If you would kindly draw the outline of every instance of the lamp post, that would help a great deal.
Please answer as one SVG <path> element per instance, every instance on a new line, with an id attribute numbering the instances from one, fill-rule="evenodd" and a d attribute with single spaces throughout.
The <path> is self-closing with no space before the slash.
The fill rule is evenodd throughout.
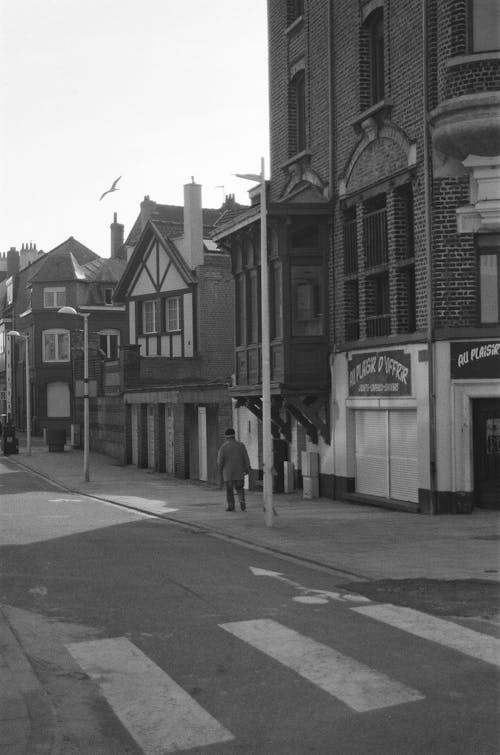
<path id="1" fill-rule="evenodd" d="M 58 310 L 58 314 L 67 315 L 76 315 L 84 318 L 84 377 L 84 439 L 84 459 L 83 463 L 84 471 L 84 481 L 89 482 L 89 476 L 89 395 L 88 372 L 88 320 L 90 313 L 79 312 L 71 306 L 63 306 Z"/>
<path id="2" fill-rule="evenodd" d="M 263 491 L 265 518 L 266 525 L 272 527 L 274 511 L 273 504 L 272 476 L 273 460 L 271 431 L 270 358 L 269 308 L 268 266 L 267 251 L 267 206 L 264 161 L 262 156 L 260 174 L 236 174 L 238 177 L 260 183 L 261 268 L 261 305 L 262 339 L 261 347 L 262 357 L 262 424 L 263 446 Z"/>
<path id="3" fill-rule="evenodd" d="M 7 335 L 18 340 L 24 340 L 26 345 L 25 352 L 25 363 L 26 375 L 25 379 L 26 395 L 25 410 L 26 408 L 26 452 L 28 456 L 31 455 L 31 404 L 30 381 L 29 347 L 29 339 L 28 335 L 21 334 L 19 331 L 12 330 L 7 332 Z"/>

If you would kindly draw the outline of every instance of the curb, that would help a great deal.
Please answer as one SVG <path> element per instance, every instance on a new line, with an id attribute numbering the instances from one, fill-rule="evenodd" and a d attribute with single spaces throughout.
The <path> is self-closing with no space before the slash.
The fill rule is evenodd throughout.
<path id="1" fill-rule="evenodd" d="M 9 696 L 16 706 L 17 716 L 1 720 L 3 728 L 7 729 L 9 725 L 17 730 L 14 734 L 17 741 L 8 745 L 12 752 L 24 752 L 28 755 L 57 755 L 59 751 L 59 740 L 56 716 L 49 697 L 43 688 L 31 665 L 9 620 L 4 607 L 0 606 L 0 647 L 4 663 L 8 670 L 11 684 L 14 688 Z"/>
<path id="2" fill-rule="evenodd" d="M 214 536 L 232 541 L 292 560 L 364 582 L 373 581 L 373 578 L 322 561 L 299 555 L 291 551 L 284 550 L 270 545 L 262 544 L 250 539 L 215 528 L 208 523 L 197 523 L 159 513 L 154 513 L 140 507 L 118 502 L 113 499 L 86 492 L 81 489 L 68 487 L 47 475 L 26 465 L 17 458 L 16 463 L 33 473 L 55 484 L 63 490 L 74 495 L 84 495 L 90 498 L 112 504 L 121 508 L 145 514 L 185 527 L 208 533 Z"/>

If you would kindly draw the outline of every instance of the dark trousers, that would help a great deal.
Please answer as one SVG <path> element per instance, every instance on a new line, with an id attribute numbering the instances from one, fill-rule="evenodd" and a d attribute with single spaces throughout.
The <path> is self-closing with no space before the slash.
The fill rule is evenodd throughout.
<path id="1" fill-rule="evenodd" d="M 234 492 L 234 488 L 236 491 L 240 506 L 243 510 L 245 507 L 245 500 L 244 479 L 240 479 L 238 480 L 225 481 L 226 497 L 228 508 L 234 509 L 235 503 Z"/>

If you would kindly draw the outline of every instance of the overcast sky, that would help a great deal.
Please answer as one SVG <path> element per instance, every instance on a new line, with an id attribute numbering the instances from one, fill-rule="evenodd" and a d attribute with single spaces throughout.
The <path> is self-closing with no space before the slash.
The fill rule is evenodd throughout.
<path id="1" fill-rule="evenodd" d="M 145 194 L 160 203 L 183 204 L 183 185 L 193 178 L 202 185 L 203 207 L 220 207 L 225 194 L 235 193 L 237 201 L 246 202 L 251 184 L 234 177 L 234 172 L 259 172 L 261 155 L 268 161 L 268 98 L 266 0 L 254 0 L 249 4 L 239 0 L 165 0 L 0 0 L 0 252 L 31 242 L 47 252 L 72 235 L 101 256 L 109 256 L 109 226 L 116 211 L 128 234 Z M 119 175 L 119 191 L 98 199 Z"/>

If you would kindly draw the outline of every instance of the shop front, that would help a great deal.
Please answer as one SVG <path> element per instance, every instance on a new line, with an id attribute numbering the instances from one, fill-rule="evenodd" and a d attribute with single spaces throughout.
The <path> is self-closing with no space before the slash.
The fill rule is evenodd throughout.
<path id="1" fill-rule="evenodd" d="M 463 491 L 464 495 L 470 497 L 472 505 L 482 508 L 500 509 L 500 340 L 484 341 L 459 341 L 450 343 L 450 372 L 453 400 L 452 413 L 455 453 L 454 464 L 455 490 Z"/>

